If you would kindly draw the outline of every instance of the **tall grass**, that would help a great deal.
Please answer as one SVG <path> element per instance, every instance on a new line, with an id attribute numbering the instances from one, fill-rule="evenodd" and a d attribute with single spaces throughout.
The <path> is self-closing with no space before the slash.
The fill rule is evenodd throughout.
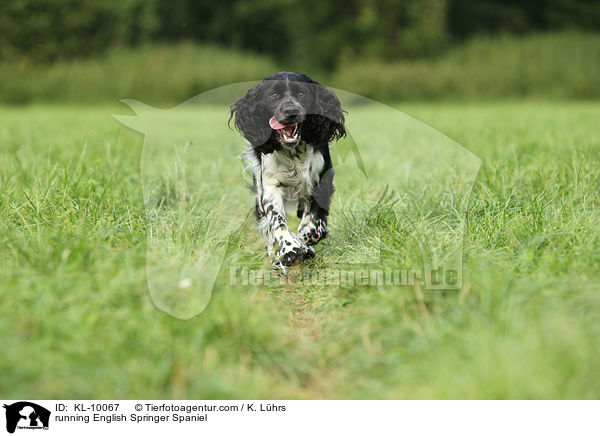
<path id="1" fill-rule="evenodd" d="M 387 63 L 372 59 L 348 60 L 333 73 L 318 72 L 305 65 L 283 65 L 268 57 L 241 53 L 221 48 L 188 44 L 142 48 L 135 50 L 118 49 L 96 60 L 64 61 L 49 65 L 33 65 L 16 62 L 0 63 L 0 102 L 14 104 L 36 102 L 72 102 L 95 103 L 115 102 L 123 98 L 132 98 L 155 104 L 177 104 L 202 92 L 226 84 L 260 79 L 277 71 L 294 69 L 309 73 L 324 83 L 382 101 L 452 99 L 496 99 L 520 97 L 570 99 L 600 98 L 600 34 L 556 33 L 535 35 L 522 38 L 508 36 L 497 38 L 480 38 L 455 48 L 438 58 Z"/>
<path id="2" fill-rule="evenodd" d="M 440 58 L 390 63 L 366 59 L 346 63 L 331 77 L 331 84 L 339 88 L 350 90 L 359 94 L 383 101 L 445 99 L 496 99 L 526 97 L 587 99 L 600 97 L 600 34 L 559 33 L 534 35 L 523 38 L 508 36 L 497 38 L 478 38 L 450 51 Z"/>
<path id="3" fill-rule="evenodd" d="M 137 50 L 118 49 L 101 58 L 90 60 L 62 61 L 49 65 L 29 65 L 22 63 L 0 63 L 0 101 L 5 103 L 54 102 L 75 102 L 90 103 L 109 102 L 116 103 L 119 99 L 132 98 L 155 104 L 167 103 L 174 104 L 185 100 L 201 92 L 227 84 L 261 78 L 272 73 L 276 68 L 275 64 L 266 57 L 232 51 L 210 46 L 199 46 L 188 43 L 177 45 L 141 48 Z"/>

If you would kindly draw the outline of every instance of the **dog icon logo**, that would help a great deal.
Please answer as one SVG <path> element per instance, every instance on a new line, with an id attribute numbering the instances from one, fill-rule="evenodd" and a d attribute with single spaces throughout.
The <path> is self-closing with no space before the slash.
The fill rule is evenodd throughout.
<path id="1" fill-rule="evenodd" d="M 8 405 L 2 405 L 6 410 L 6 428 L 9 433 L 14 433 L 17 428 L 22 429 L 48 429 L 50 416 L 51 412 L 45 408 L 34 403 L 25 401 L 21 401 Z"/>

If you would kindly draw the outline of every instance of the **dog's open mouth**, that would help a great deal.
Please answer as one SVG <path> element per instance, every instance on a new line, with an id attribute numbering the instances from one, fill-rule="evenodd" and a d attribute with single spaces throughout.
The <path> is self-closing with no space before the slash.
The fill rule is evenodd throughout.
<path id="1" fill-rule="evenodd" d="M 298 141 L 299 133 L 298 123 L 288 124 L 282 124 L 273 116 L 269 121 L 270 127 L 278 132 L 280 136 L 280 140 L 284 143 L 294 143 Z"/>

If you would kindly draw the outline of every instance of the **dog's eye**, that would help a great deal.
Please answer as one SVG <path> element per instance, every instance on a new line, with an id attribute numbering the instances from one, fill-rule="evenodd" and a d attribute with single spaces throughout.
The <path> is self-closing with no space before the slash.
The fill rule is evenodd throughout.
<path id="1" fill-rule="evenodd" d="M 303 97 L 304 96 L 304 92 L 298 92 L 297 95 L 299 97 Z"/>
<path id="2" fill-rule="evenodd" d="M 278 96 L 278 94 L 276 93 L 272 93 L 271 96 L 271 98 L 277 98 Z"/>

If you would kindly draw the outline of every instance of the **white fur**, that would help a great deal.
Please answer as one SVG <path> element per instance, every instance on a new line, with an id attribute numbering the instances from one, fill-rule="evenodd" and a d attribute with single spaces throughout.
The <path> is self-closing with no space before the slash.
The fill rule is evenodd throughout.
<path id="1" fill-rule="evenodd" d="M 306 200 L 311 197 L 315 186 L 319 182 L 319 177 L 324 165 L 324 159 L 321 153 L 313 150 L 312 146 L 301 143 L 298 147 L 299 152 L 295 153 L 291 150 L 284 149 L 262 156 L 262 162 L 259 162 L 252 150 L 248 150 L 243 156 L 256 179 L 258 195 L 281 204 L 287 211 L 296 206 L 298 201 Z"/>
<path id="2" fill-rule="evenodd" d="M 315 252 L 311 247 L 307 247 L 303 240 L 288 229 L 285 217 L 289 211 L 295 212 L 298 202 L 309 202 L 324 166 L 324 157 L 320 152 L 316 152 L 311 145 L 301 143 L 294 147 L 286 147 L 268 154 L 263 154 L 259 161 L 251 148 L 241 156 L 247 163 L 247 167 L 251 170 L 256 181 L 255 185 L 260 211 L 266 214 L 265 218 L 260 219 L 258 225 L 265 239 L 265 245 L 276 266 L 282 257 L 291 252 Z M 300 227 L 305 228 L 311 218 L 307 203 Z M 273 207 L 274 214 L 270 214 L 263 209 L 269 205 Z M 277 215 L 284 217 L 283 222 L 277 222 Z M 279 269 L 285 269 L 282 265 Z"/>

